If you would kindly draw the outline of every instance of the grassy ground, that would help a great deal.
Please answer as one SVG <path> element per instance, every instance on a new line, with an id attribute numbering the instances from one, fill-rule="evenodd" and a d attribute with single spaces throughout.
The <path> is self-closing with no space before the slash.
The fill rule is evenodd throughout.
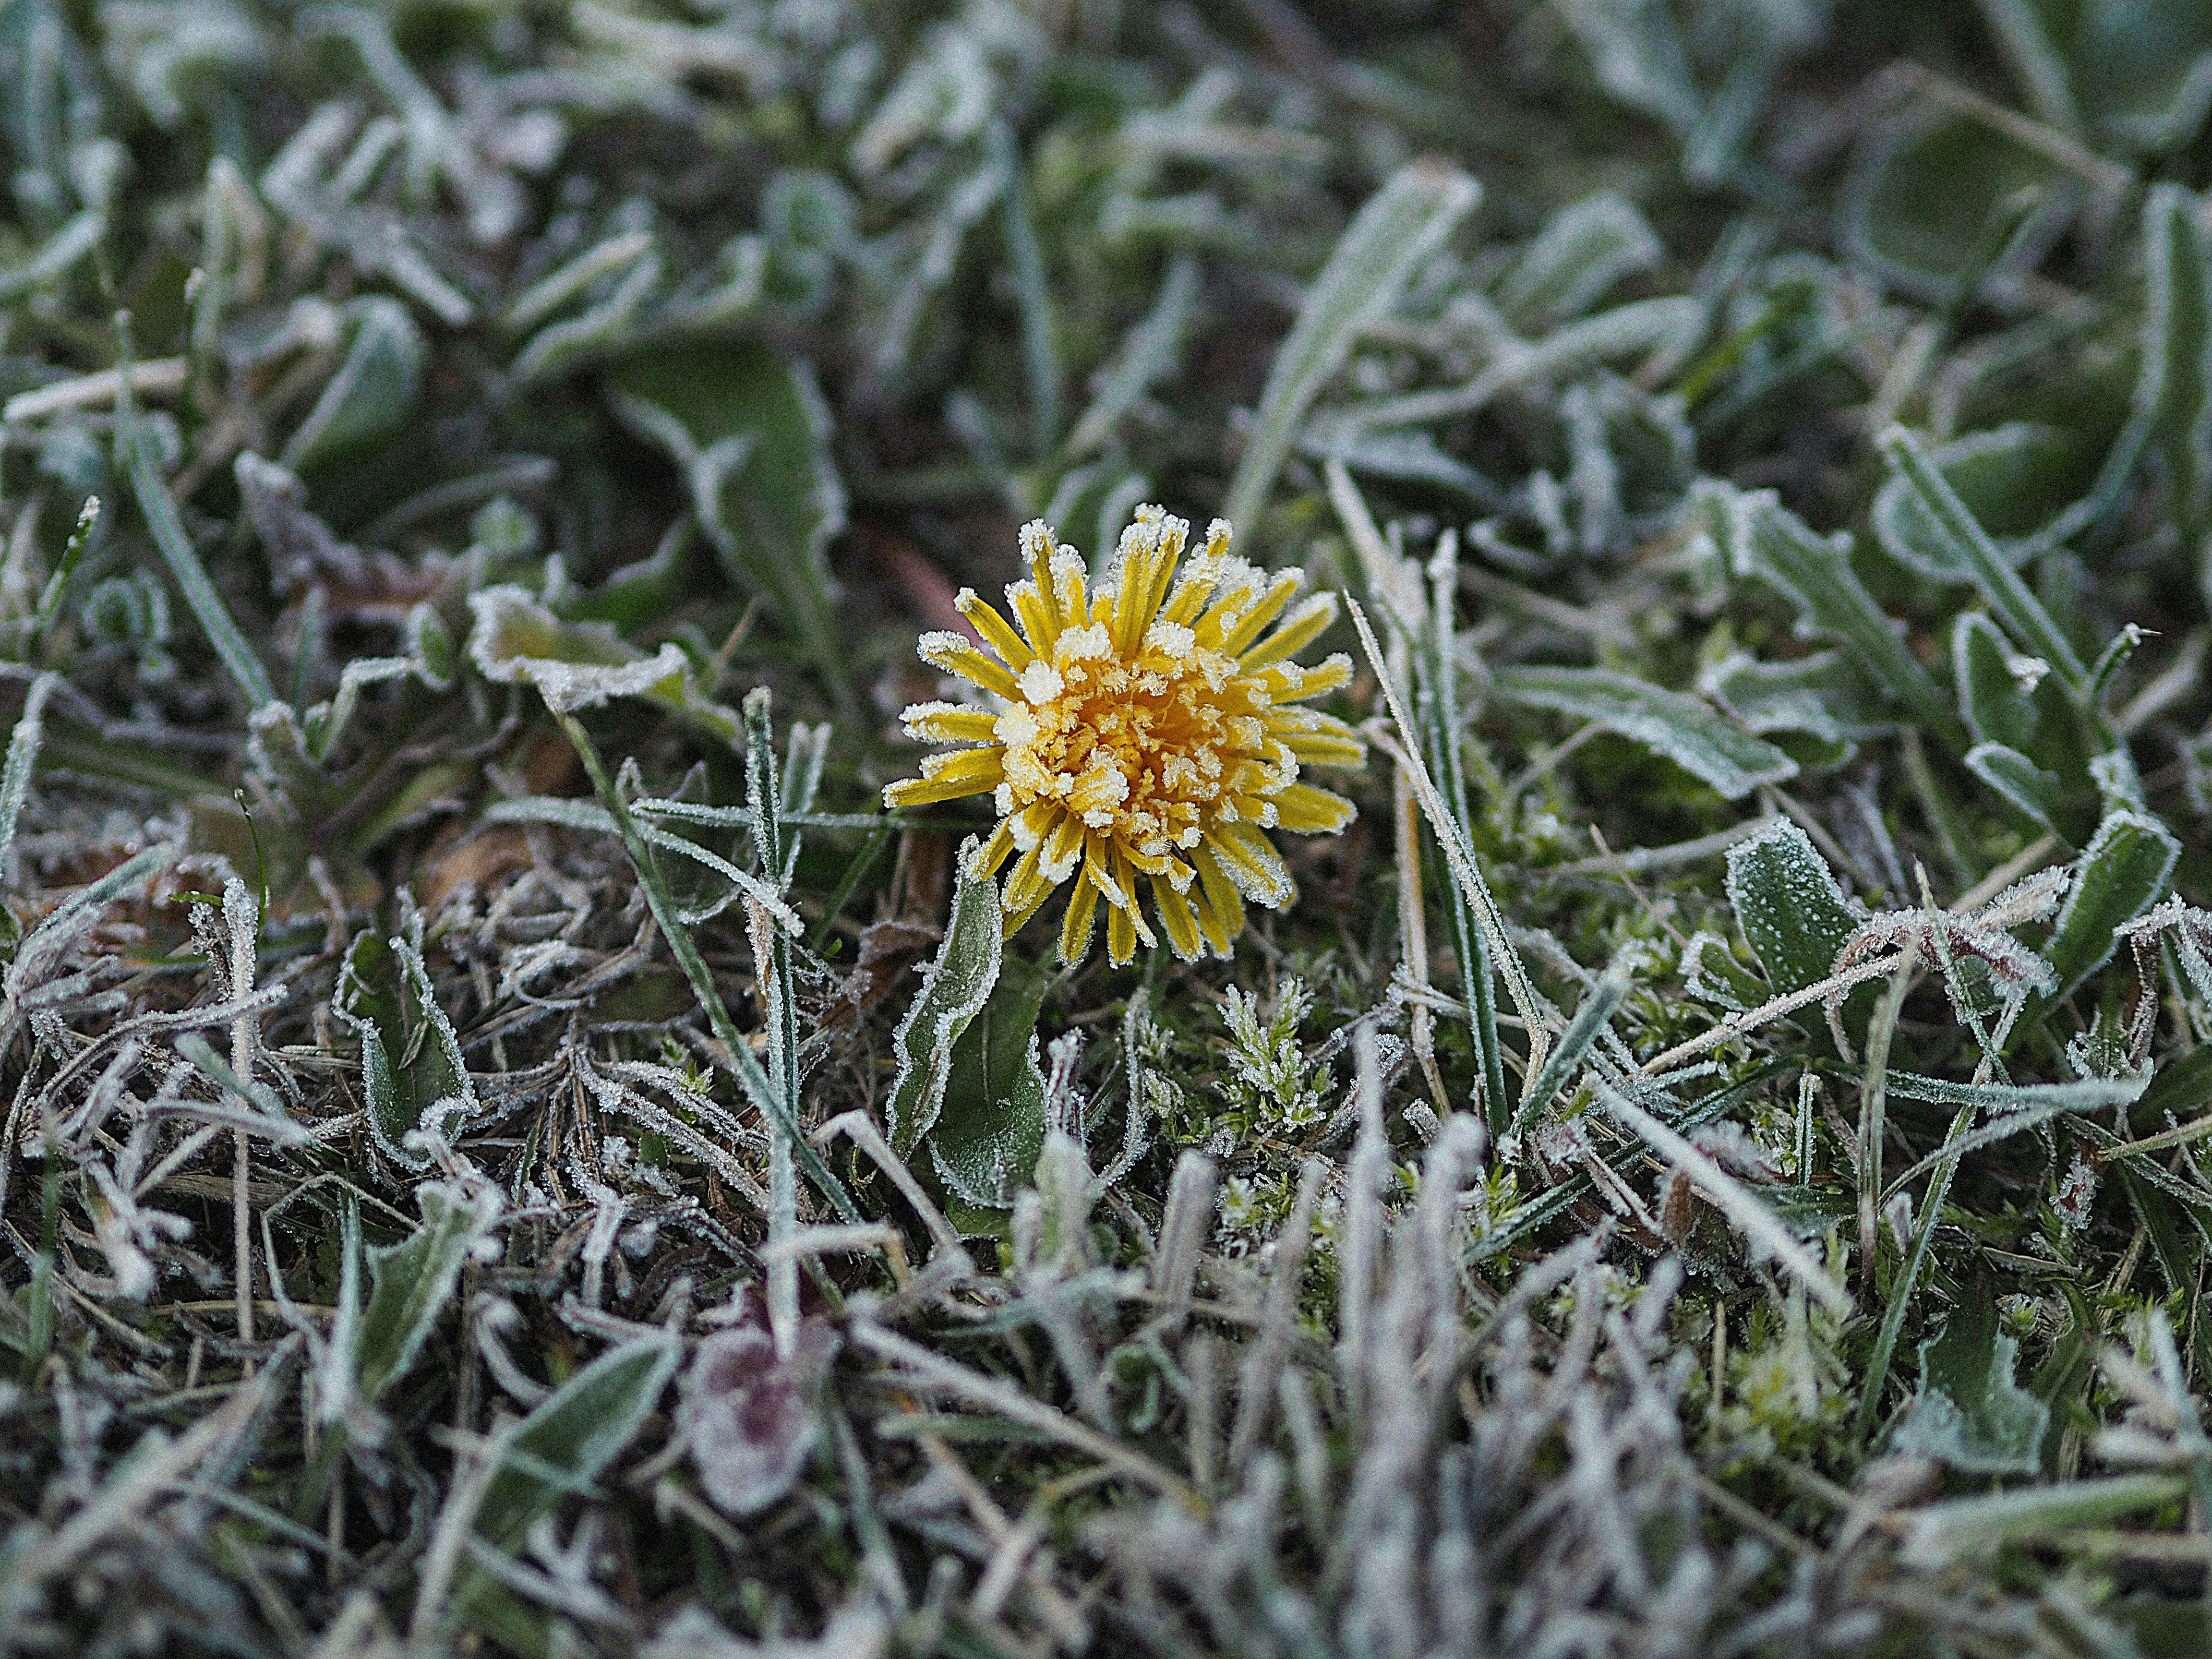
<path id="1" fill-rule="evenodd" d="M 2190 0 L 1463 0 L 290 5 L 0 0 L 0 704 L 11 725 L 0 782 L 0 1651 L 63 1654 L 989 1655 L 2148 1655 L 2212 1650 L 2212 1328 L 2208 1328 L 2212 899 L 2212 8 Z M 988 795 L 884 808 L 924 756 L 898 717 L 953 685 L 915 646 L 1021 574 L 1019 527 L 1043 517 L 1101 577 L 1141 503 L 1234 521 L 1241 554 L 1351 600 L 1303 658 L 1349 665 L 1318 704 L 1364 740 L 1341 834 L 1275 836 L 1298 896 L 1251 913 L 1231 957 L 1058 959 L 1060 897 L 1000 945 L 997 892 L 957 851 L 994 826 Z"/>

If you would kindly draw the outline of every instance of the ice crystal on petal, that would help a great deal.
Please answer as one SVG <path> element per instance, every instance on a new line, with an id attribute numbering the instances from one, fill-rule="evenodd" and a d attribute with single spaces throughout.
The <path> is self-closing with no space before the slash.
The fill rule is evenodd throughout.
<path id="1" fill-rule="evenodd" d="M 1261 830 L 1335 831 L 1353 816 L 1350 800 L 1298 781 L 1304 766 L 1361 764 L 1364 747 L 1345 722 L 1296 704 L 1346 684 L 1349 665 L 1337 658 L 1311 669 L 1291 660 L 1335 615 L 1332 594 L 1290 605 L 1302 579 L 1295 571 L 1267 576 L 1227 554 L 1230 526 L 1217 520 L 1200 553 L 1182 564 L 1189 525 L 1155 507 L 1140 507 L 1097 592 L 1089 591 L 1082 563 L 1040 520 L 1020 532 L 1030 576 L 1006 587 L 1011 620 L 965 589 L 957 602 L 985 643 L 949 632 L 924 635 L 918 647 L 924 661 L 967 679 L 996 703 L 990 708 L 917 704 L 905 717 L 916 738 L 969 745 L 929 757 L 917 777 L 889 786 L 884 799 L 893 808 L 989 794 L 1001 823 L 977 856 L 987 874 L 1013 860 L 1000 895 L 1009 934 L 1072 878 L 1060 952 L 1071 963 L 1087 955 L 1100 900 L 1105 901 L 1109 955 L 1120 963 L 1157 938 L 1139 904 L 1139 878 L 1148 880 L 1159 928 L 1178 956 L 1228 955 L 1243 925 L 1245 899 L 1280 908 L 1295 896 L 1287 867 Z"/>

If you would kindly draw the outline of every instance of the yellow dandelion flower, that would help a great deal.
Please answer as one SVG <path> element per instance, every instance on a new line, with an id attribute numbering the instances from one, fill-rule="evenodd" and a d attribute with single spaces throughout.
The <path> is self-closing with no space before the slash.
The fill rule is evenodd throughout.
<path id="1" fill-rule="evenodd" d="M 1348 683 L 1352 664 L 1342 653 L 1309 667 L 1291 659 L 1334 617 L 1334 595 L 1321 592 L 1293 605 L 1302 572 L 1266 573 L 1229 554 L 1230 525 L 1215 520 L 1200 552 L 1177 576 L 1189 526 L 1148 506 L 1122 537 L 1114 567 L 1096 594 L 1087 592 L 1084 562 L 1040 520 L 1024 527 L 1021 545 L 1032 575 L 1006 588 L 1012 621 L 968 589 L 956 601 L 988 648 L 956 632 L 925 635 L 919 655 L 988 694 L 993 706 L 927 702 L 905 710 L 906 730 L 919 740 L 969 745 L 926 758 L 919 777 L 888 786 L 884 799 L 895 809 L 992 793 L 1001 821 L 977 854 L 977 873 L 989 876 L 1018 853 L 1000 896 L 1009 936 L 1064 882 L 1074 881 L 1059 942 L 1061 958 L 1073 964 L 1087 955 L 1099 901 L 1107 904 L 1109 954 L 1119 964 L 1158 939 L 1139 904 L 1139 878 L 1147 880 L 1159 927 L 1179 957 L 1229 954 L 1244 921 L 1243 900 L 1282 908 L 1296 896 L 1290 872 L 1264 831 L 1335 832 L 1354 816 L 1352 802 L 1299 780 L 1304 765 L 1360 765 L 1364 747 L 1345 721 L 1295 705 Z"/>

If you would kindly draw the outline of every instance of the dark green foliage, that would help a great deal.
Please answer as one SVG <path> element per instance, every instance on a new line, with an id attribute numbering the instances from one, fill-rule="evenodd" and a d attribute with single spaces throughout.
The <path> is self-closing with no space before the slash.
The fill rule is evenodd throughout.
<path id="1" fill-rule="evenodd" d="M 2212 1115 L 2212 8 L 2198 0 L 592 1 L 529 6 L 0 0 L 0 1654 L 730 1656 L 1597 1653 L 2130 1656 L 2206 1650 Z M 970 868 L 993 797 L 890 814 L 881 790 L 919 764 L 898 711 L 949 694 L 913 646 L 1017 576 L 1019 526 L 1042 517 L 1100 574 L 1146 501 L 1357 600 L 1308 653 L 1352 659 L 1329 703 L 1370 745 L 1346 834 L 1280 839 L 1301 896 L 1251 918 L 1232 960 L 1052 961 L 1060 900 L 1007 940 L 998 886 Z"/>

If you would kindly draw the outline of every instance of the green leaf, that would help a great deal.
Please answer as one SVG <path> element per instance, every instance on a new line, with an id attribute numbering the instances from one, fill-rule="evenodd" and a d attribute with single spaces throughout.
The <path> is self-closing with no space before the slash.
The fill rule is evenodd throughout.
<path id="1" fill-rule="evenodd" d="M 1507 322 L 1520 333 L 1542 332 L 1587 312 L 1625 275 L 1650 268 L 1663 257 L 1664 248 L 1644 216 L 1622 197 L 1608 191 L 1573 204 L 1559 210 L 1528 246 L 1498 285 L 1496 301 Z"/>
<path id="2" fill-rule="evenodd" d="M 1978 521 L 1997 536 L 2028 538 L 2057 517 L 2092 481 L 2083 443 L 2071 430 L 2017 421 L 1965 436 L 1930 451 L 1930 459 Z M 1956 561 L 1953 546 L 1904 479 L 1893 474 L 1878 491 L 1871 514 L 1871 527 L 1883 550 L 1900 563 L 1930 580 L 1948 583 L 1970 583 L 1973 573 Z M 2018 546 L 2002 549 L 2008 562 L 2017 564 L 2021 550 Z"/>
<path id="3" fill-rule="evenodd" d="M 1571 1081 L 1613 1014 L 1633 985 L 1627 969 L 1619 963 L 1610 966 L 1583 999 L 1556 1048 L 1551 1050 L 1525 1091 L 1513 1119 L 1516 1133 L 1525 1130 Z"/>
<path id="4" fill-rule="evenodd" d="M 380 940 L 372 930 L 357 936 L 343 963 L 332 1002 L 332 1013 L 360 1039 L 371 1133 L 385 1154 L 410 1170 L 428 1168 L 428 1157 L 405 1148 L 405 1134 L 421 1126 L 440 1130 L 446 1121 L 471 1113 L 477 1103 L 453 1024 L 437 1004 L 418 945 L 401 934 Z"/>
<path id="5" fill-rule="evenodd" d="M 1834 639 L 1850 654 L 1875 686 L 1923 730 L 1962 750 L 1966 745 L 1949 702 L 1900 637 L 1899 625 L 1879 608 L 1850 568 L 1849 537 L 1820 538 L 1784 508 L 1772 491 L 1743 492 L 1723 483 L 1702 481 L 1692 495 L 1693 515 L 1699 514 L 1738 577 L 1755 578 L 1788 599 L 1799 613 L 1799 632 Z"/>
<path id="6" fill-rule="evenodd" d="M 1963 757 L 1967 768 L 2004 801 L 2039 827 L 2078 846 L 2077 836 L 2067 833 L 2076 816 L 2070 811 L 2063 781 L 2057 775 L 2037 765 L 2029 757 L 2002 743 L 1978 744 Z"/>
<path id="7" fill-rule="evenodd" d="M 1919 298 L 1944 303 L 1981 268 L 2000 281 L 2031 268 L 2070 217 L 2071 183 L 2054 160 L 1977 119 L 1917 106 L 1873 128 L 1860 145 L 1840 203 L 1841 240 L 1854 254 Z M 2042 192 L 2039 206 L 1994 247 L 2007 206 L 2026 190 Z"/>
<path id="8" fill-rule="evenodd" d="M 683 1355 L 682 1343 L 672 1335 L 655 1332 L 603 1353 L 531 1413 L 506 1443 L 501 1462 L 484 1484 L 473 1519 L 474 1532 L 492 1548 L 510 1554 L 523 1545 L 534 1524 L 568 1493 L 591 1492 L 594 1481 L 635 1437 L 659 1401 Z M 458 1571 L 447 1620 L 483 1631 L 522 1652 L 536 1651 L 542 1636 L 543 1616 L 483 1568 L 470 1561 Z"/>
<path id="9" fill-rule="evenodd" d="M 744 744 L 743 724 L 734 711 L 710 699 L 698 684 L 690 659 L 679 646 L 669 641 L 651 657 L 625 641 L 606 623 L 566 623 L 518 585 L 494 586 L 468 596 L 473 623 L 467 649 L 477 673 L 497 684 L 527 684 L 537 688 L 556 714 L 594 707 L 617 697 L 637 697 L 659 705 L 738 749 Z"/>
<path id="10" fill-rule="evenodd" d="M 1832 872 L 1799 826 L 1778 817 L 1762 830 L 1729 850 L 1727 889 L 1739 923 L 1778 994 L 1802 990 L 1830 977 L 1836 957 L 1857 928 L 1863 912 L 1845 899 Z"/>
<path id="11" fill-rule="evenodd" d="M 2202 126 L 2212 101 L 2212 9 L 2199 0 L 2084 0 L 2078 9 L 2072 56 L 2080 103 L 2096 131 L 2111 145 L 2147 152 L 2171 150 L 2188 143 Z"/>
<path id="12" fill-rule="evenodd" d="M 346 308 L 355 332 L 348 355 L 279 455 L 278 465 L 297 474 L 323 463 L 356 456 L 395 435 L 407 424 L 420 395 L 424 351 L 422 335 L 404 305 L 385 295 L 366 295 L 349 302 Z"/>
<path id="13" fill-rule="evenodd" d="M 1996 620 L 2022 648 L 2043 659 L 2059 677 L 2066 689 L 2078 696 L 2087 685 L 2087 671 L 2075 647 L 1975 519 L 1911 431 L 1893 425 L 1877 440 L 1884 455 L 1946 549 L 1945 557 L 1969 571 Z"/>
<path id="14" fill-rule="evenodd" d="M 2048 1407 L 2014 1381 L 2018 1343 L 1999 1331 L 1994 1297 L 1974 1292 L 1960 1299 L 1938 1334 L 1920 1344 L 1921 1389 L 1891 1439 L 1893 1450 L 1932 1456 L 1962 1472 L 1978 1474 L 2035 1474 L 2040 1468 L 2040 1447 L 2049 1417 Z"/>
<path id="15" fill-rule="evenodd" d="M 343 1334 L 353 1392 L 361 1403 L 374 1407 L 388 1388 L 408 1371 L 453 1294 L 462 1265 L 499 1216 L 501 1208 L 496 1190 L 486 1185 L 431 1181 L 416 1188 L 422 1224 L 398 1244 L 366 1251 L 374 1288 L 355 1323 L 343 1304 L 338 1328 L 333 1332 L 333 1346 Z M 343 1247 L 350 1257 L 360 1251 L 358 1223 L 349 1204 L 345 1220 Z M 324 1404 L 326 1420 L 337 1415 L 342 1401 L 333 1396 Z M 350 1290 L 356 1273 L 348 1261 L 346 1290 Z"/>
<path id="16" fill-rule="evenodd" d="M 608 381 L 624 418 L 675 461 L 690 492 L 695 512 L 731 577 L 767 598 L 804 644 L 827 681 L 843 696 L 849 684 L 826 554 L 829 544 L 846 526 L 846 495 L 830 454 L 830 416 L 807 363 L 787 362 L 764 342 L 740 340 L 655 349 L 627 358 L 612 368 Z"/>
<path id="17" fill-rule="evenodd" d="M 925 973 L 921 988 L 893 1037 L 899 1068 L 884 1111 L 891 1146 L 903 1157 L 909 1156 L 936 1122 L 944 1101 L 955 1045 L 988 999 L 1001 970 L 1002 934 L 996 883 L 970 872 L 977 842 L 971 836 L 956 855 L 957 882 L 950 920 L 938 954 Z"/>
<path id="18" fill-rule="evenodd" d="M 484 1488 L 475 1516 L 475 1531 L 499 1548 L 512 1550 L 521 1543 L 536 1521 L 550 1510 L 563 1493 L 590 1485 L 629 1444 L 653 1410 L 681 1358 L 682 1346 L 672 1335 L 657 1333 L 613 1348 L 577 1373 L 526 1418 L 507 1443 L 507 1455 Z"/>
<path id="19" fill-rule="evenodd" d="M 2145 386 L 2138 391 L 2139 405 L 2147 415 L 2147 439 L 2164 462 L 2169 507 L 2186 542 L 2194 542 L 2212 516 L 2212 274 L 2200 219 L 2202 199 L 2171 184 L 2154 186 L 2144 203 L 2144 258 L 2149 284 L 2143 341 Z"/>
<path id="20" fill-rule="evenodd" d="M 968 1204 L 991 1210 L 1011 1206 L 1016 1188 L 1034 1171 L 1043 1141 L 1045 1080 L 1038 1061 L 1037 1017 L 1049 982 L 1043 965 L 1011 956 L 1006 958 L 987 1006 L 968 1025 L 953 1048 L 943 1093 L 943 1110 L 927 1139 L 939 1176 Z"/>
<path id="21" fill-rule="evenodd" d="M 1971 611 L 1960 616 L 1954 626 L 1953 642 L 1954 674 L 1960 709 L 1978 744 L 2000 744 L 2025 752 L 2034 739 L 2039 712 L 2022 684 L 2021 669 L 2028 667 L 1986 616 Z"/>
<path id="22" fill-rule="evenodd" d="M 2111 957 L 2116 947 L 2115 931 L 2142 915 L 2161 896 L 2181 850 L 2178 839 L 2158 820 L 2130 811 L 2108 814 L 2076 865 L 2075 880 L 2042 953 L 2054 972 L 2056 988 L 2047 998 L 2031 999 L 2017 1029 L 2030 1030 L 2052 1006 L 2063 1000 Z"/>
<path id="23" fill-rule="evenodd" d="M 1457 167 L 1423 159 L 1400 168 L 1356 214 L 1310 289 L 1295 324 L 1270 368 L 1251 432 L 1223 507 L 1223 516 L 1250 532 L 1308 410 L 1341 365 L 1362 328 L 1394 304 L 1413 276 L 1481 199 L 1481 187 Z"/>
<path id="24" fill-rule="evenodd" d="M 1503 701 L 1558 712 L 1598 725 L 1644 744 L 1695 775 L 1729 799 L 1741 799 L 1761 784 L 1782 781 L 1797 775 L 1797 763 L 1776 746 L 1741 729 L 1695 697 L 1652 685 L 1631 676 L 1606 670 L 1540 667 L 1504 669 L 1497 675 L 1494 694 Z"/>

